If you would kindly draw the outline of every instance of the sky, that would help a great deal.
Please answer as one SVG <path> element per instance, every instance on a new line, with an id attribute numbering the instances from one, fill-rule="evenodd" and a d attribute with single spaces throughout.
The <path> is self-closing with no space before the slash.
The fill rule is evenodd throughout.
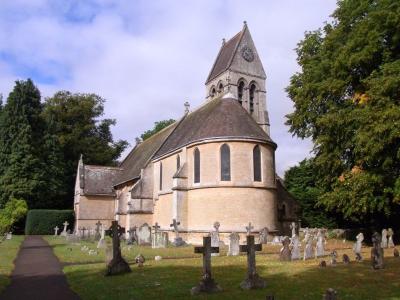
<path id="1" fill-rule="evenodd" d="M 136 137 L 154 126 L 154 122 L 170 118 L 178 119 L 184 115 L 184 102 L 189 101 L 192 110 L 202 104 L 205 98 L 205 81 L 224 38 L 228 39 L 241 30 L 245 19 L 267 74 L 267 103 L 271 126 L 271 137 L 278 145 L 276 156 L 277 173 L 284 176 L 284 171 L 311 155 L 312 143 L 292 136 L 285 124 L 285 115 L 293 111 L 292 103 L 284 90 L 293 74 L 299 70 L 294 49 L 306 31 L 316 30 L 328 21 L 336 6 L 336 0 L 246 0 L 166 0 L 162 1 L 104 0 L 0 0 L 0 93 L 6 99 L 16 80 L 31 78 L 41 91 L 43 98 L 52 96 L 58 90 L 85 93 L 95 93 L 106 99 L 105 118 L 116 118 L 117 124 L 112 130 L 115 139 L 126 139 L 134 146 Z"/>

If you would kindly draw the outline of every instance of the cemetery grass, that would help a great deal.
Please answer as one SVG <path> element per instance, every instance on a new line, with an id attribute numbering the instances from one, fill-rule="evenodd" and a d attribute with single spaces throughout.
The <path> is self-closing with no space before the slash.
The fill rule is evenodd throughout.
<path id="1" fill-rule="evenodd" d="M 201 277 L 202 263 L 201 256 L 193 253 L 193 247 L 157 249 L 133 246 L 129 251 L 126 246 L 122 246 L 124 256 L 130 263 L 132 273 L 111 277 L 105 277 L 104 253 L 100 252 L 98 256 L 91 256 L 79 249 L 84 245 L 94 249 L 96 244 L 82 241 L 80 245 L 67 245 L 64 238 L 47 237 L 48 242 L 54 247 L 55 253 L 64 264 L 64 272 L 72 289 L 83 299 L 201 299 L 265 299 L 266 295 L 273 294 L 279 300 L 308 299 L 321 299 L 325 290 L 330 287 L 338 290 L 339 299 L 375 299 L 400 300 L 400 258 L 393 258 L 393 249 L 385 250 L 385 269 L 375 271 L 371 269 L 369 260 L 370 248 L 363 248 L 363 256 L 365 260 L 361 263 L 354 263 L 354 256 L 349 248 L 350 244 L 346 244 L 347 249 L 339 250 L 345 244 L 328 245 L 330 249 L 337 248 L 339 255 L 339 262 L 343 253 L 348 254 L 353 262 L 345 267 L 340 261 L 336 267 L 319 268 L 317 263 L 323 259 L 314 260 L 287 262 L 279 262 L 277 254 L 269 254 L 279 251 L 280 246 L 264 246 L 262 255 L 257 255 L 257 271 L 267 282 L 267 288 L 260 290 L 242 291 L 239 287 L 240 282 L 244 279 L 246 272 L 246 256 L 228 257 L 224 255 L 212 258 L 212 264 L 213 276 L 219 285 L 223 288 L 223 292 L 211 295 L 190 296 L 190 289 L 198 283 Z M 143 268 L 139 268 L 132 263 L 134 258 L 140 251 L 147 259 Z M 164 257 L 161 261 L 154 261 L 155 254 Z M 329 257 L 324 257 L 323 260 L 329 261 Z M 225 248 L 222 253 L 227 253 Z"/>
<path id="2" fill-rule="evenodd" d="M 10 275 L 14 268 L 14 261 L 18 253 L 21 244 L 24 239 L 24 236 L 13 235 L 11 240 L 5 240 L 0 243 L 0 294 L 4 289 L 10 282 Z"/>

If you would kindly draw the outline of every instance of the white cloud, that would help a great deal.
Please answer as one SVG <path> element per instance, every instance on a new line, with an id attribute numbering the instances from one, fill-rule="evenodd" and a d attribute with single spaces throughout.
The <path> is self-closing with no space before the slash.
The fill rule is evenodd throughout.
<path id="1" fill-rule="evenodd" d="M 267 98 L 271 124 L 271 136 L 278 143 L 277 160 L 278 174 L 283 175 L 284 170 L 309 155 L 311 144 L 291 137 L 286 126 L 284 115 L 292 111 L 292 105 L 284 91 L 291 75 L 298 69 L 294 49 L 307 30 L 313 30 L 323 25 L 335 8 L 336 0 L 322 1 L 317 0 L 295 1 L 136 1 L 85 1 L 57 2 L 41 0 L 31 1 L 2 1 L 0 8 L 0 92 L 6 96 L 11 89 L 15 80 L 31 75 L 45 96 L 50 96 L 57 90 L 69 90 L 77 92 L 94 92 L 106 98 L 106 115 L 117 119 L 117 125 L 113 130 L 115 137 L 132 141 L 156 121 L 168 118 L 179 118 L 183 113 L 183 103 L 189 99 L 193 107 L 201 105 L 205 93 L 204 82 L 218 51 L 222 37 L 229 38 L 241 29 L 243 19 L 247 21 L 267 73 Z M 2 52 L 13 57 L 2 60 Z"/>

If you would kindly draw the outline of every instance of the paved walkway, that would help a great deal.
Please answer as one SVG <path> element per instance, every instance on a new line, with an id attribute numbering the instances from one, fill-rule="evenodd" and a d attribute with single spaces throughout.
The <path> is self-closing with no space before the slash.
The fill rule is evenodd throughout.
<path id="1" fill-rule="evenodd" d="M 69 299 L 76 300 L 80 298 L 70 290 L 65 276 L 62 271 L 60 263 L 53 253 L 52 249 L 46 241 L 40 236 L 27 236 L 22 245 L 15 263 L 15 268 L 11 276 L 11 283 L 6 289 L 3 294 L 0 295 L 0 299 L 9 300 L 23 299 L 38 300 L 65 300 Z"/>

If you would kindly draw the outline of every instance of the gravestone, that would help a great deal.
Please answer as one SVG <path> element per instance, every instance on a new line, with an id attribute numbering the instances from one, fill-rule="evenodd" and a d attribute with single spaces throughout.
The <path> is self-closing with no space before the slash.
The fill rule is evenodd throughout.
<path id="1" fill-rule="evenodd" d="M 290 245 L 290 241 L 289 237 L 285 236 L 282 241 L 282 244 L 283 246 L 280 251 L 280 261 L 291 261 L 291 251 L 289 245 Z"/>
<path id="2" fill-rule="evenodd" d="M 326 262 L 327 261 L 323 260 L 319 263 L 319 267 L 324 268 L 327 266 Z"/>
<path id="3" fill-rule="evenodd" d="M 12 232 L 8 232 L 6 235 L 6 240 L 11 240 L 12 238 Z"/>
<path id="4" fill-rule="evenodd" d="M 296 260 L 301 258 L 300 249 L 300 243 L 299 238 L 297 234 L 295 234 L 291 239 L 291 244 L 290 244 L 292 248 L 291 251 L 291 258 L 292 260 Z"/>
<path id="5" fill-rule="evenodd" d="M 394 257 L 399 257 L 399 251 L 395 248 L 394 247 L 393 253 Z"/>
<path id="6" fill-rule="evenodd" d="M 123 258 L 121 254 L 120 241 L 120 236 L 125 233 L 125 228 L 122 228 L 119 224 L 118 226 L 118 221 L 112 221 L 112 225 L 106 232 L 106 234 L 112 237 L 112 252 L 113 256 L 112 260 L 108 263 L 107 268 L 106 276 L 114 275 L 123 273 L 132 272 L 127 262 Z"/>
<path id="7" fill-rule="evenodd" d="M 137 229 L 137 227 L 136 226 L 132 226 L 127 232 L 128 234 L 127 245 L 133 245 L 133 244 L 138 242 Z"/>
<path id="8" fill-rule="evenodd" d="M 337 264 L 337 259 L 338 255 L 336 250 L 333 250 L 330 254 L 331 258 L 330 263 L 332 266 L 336 266 Z"/>
<path id="9" fill-rule="evenodd" d="M 343 258 L 343 263 L 347 265 L 348 264 L 350 264 L 350 259 L 348 255 L 347 254 L 343 254 L 342 260 Z"/>
<path id="10" fill-rule="evenodd" d="M 392 228 L 389 228 L 388 231 L 388 248 L 393 248 L 395 247 L 393 239 L 394 232 Z"/>
<path id="11" fill-rule="evenodd" d="M 168 244 L 168 233 L 159 231 L 160 225 L 159 227 L 157 221 L 153 227 L 154 231 L 152 241 L 152 248 L 166 248 Z"/>
<path id="12" fill-rule="evenodd" d="M 384 248 L 388 248 L 388 233 L 386 229 L 383 229 L 382 231 L 382 235 L 381 239 L 382 237 L 381 247 Z"/>
<path id="13" fill-rule="evenodd" d="M 247 252 L 247 264 L 248 268 L 246 277 L 244 281 L 239 285 L 243 289 L 252 289 L 265 288 L 266 284 L 265 280 L 260 277 L 259 276 L 256 271 L 256 258 L 255 260 L 256 251 L 262 251 L 262 245 L 254 243 L 254 235 L 247 235 L 246 239 L 247 241 L 247 245 L 240 245 L 240 252 Z"/>
<path id="14" fill-rule="evenodd" d="M 281 243 L 281 237 L 279 236 L 274 236 L 272 242 L 270 242 L 274 245 L 280 245 Z"/>
<path id="15" fill-rule="evenodd" d="M 305 260 L 309 259 L 313 257 L 313 247 L 312 243 L 313 239 L 312 236 L 309 231 L 307 231 L 304 238 L 305 245 L 303 259 Z"/>
<path id="16" fill-rule="evenodd" d="M 180 223 L 179 221 L 178 223 L 176 219 L 173 219 L 173 223 L 169 226 L 172 227 L 174 231 L 175 235 L 174 242 L 173 240 L 172 244 L 177 247 L 185 245 L 185 242 L 183 240 L 179 235 L 179 230 L 178 225 L 179 227 Z"/>
<path id="17" fill-rule="evenodd" d="M 246 230 L 246 234 L 249 235 L 251 234 L 251 232 L 254 228 L 251 224 L 251 222 L 249 222 L 248 226 L 245 227 Z"/>
<path id="18" fill-rule="evenodd" d="M 297 231 L 296 233 L 296 227 L 297 227 L 295 222 L 292 222 L 290 226 L 290 228 L 292 232 L 292 236 L 296 235 Z"/>
<path id="19" fill-rule="evenodd" d="M 104 225 L 101 225 L 101 229 L 100 240 L 98 242 L 97 247 L 98 249 L 103 248 L 105 248 L 105 230 Z"/>
<path id="20" fill-rule="evenodd" d="M 97 242 L 98 241 L 101 239 L 101 234 L 100 229 L 101 231 L 102 224 L 99 220 L 95 225 L 96 225 L 95 229 L 95 233 L 94 238 Z"/>
<path id="21" fill-rule="evenodd" d="M 211 240 L 211 247 L 219 247 L 220 245 L 219 230 L 220 224 L 219 222 L 215 222 L 213 226 L 215 230 L 216 231 L 210 232 Z M 219 256 L 219 253 L 213 253 L 210 255 L 215 256 Z"/>
<path id="22" fill-rule="evenodd" d="M 362 243 L 364 239 L 364 237 L 363 233 L 359 233 L 356 237 L 356 242 L 353 247 L 353 250 L 356 256 L 356 261 L 360 262 L 361 260 L 362 262 L 362 257 L 361 253 L 362 249 Z"/>
<path id="23" fill-rule="evenodd" d="M 267 227 L 263 227 L 259 233 L 259 243 L 262 244 L 266 244 L 268 243 L 268 239 L 269 231 Z"/>
<path id="24" fill-rule="evenodd" d="M 219 247 L 211 247 L 211 237 L 207 236 L 208 237 L 203 237 L 203 247 L 195 247 L 194 252 L 203 254 L 203 274 L 202 279 L 199 284 L 191 289 L 191 294 L 194 295 L 202 293 L 211 293 L 218 292 L 222 291 L 222 290 L 212 277 L 211 270 L 211 254 L 219 252 Z"/>
<path id="25" fill-rule="evenodd" d="M 67 227 L 69 224 L 66 220 L 63 224 L 64 228 L 61 234 L 61 236 L 62 236 L 66 237 L 67 233 Z"/>
<path id="26" fill-rule="evenodd" d="M 324 256 L 325 254 L 325 235 L 323 231 L 324 230 L 318 229 L 317 236 L 316 250 L 315 253 L 316 257 Z"/>
<path id="27" fill-rule="evenodd" d="M 334 289 L 330 288 L 328 289 L 327 290 L 324 295 L 323 300 L 337 300 L 337 293 Z"/>
<path id="28" fill-rule="evenodd" d="M 382 246 L 381 248 L 382 242 L 381 237 L 379 233 L 378 232 L 374 232 L 372 236 L 372 240 L 373 246 L 371 250 L 371 260 L 372 268 L 376 270 L 377 269 L 383 269 L 384 267 L 384 254 Z"/>
<path id="29" fill-rule="evenodd" d="M 135 258 L 135 262 L 138 266 L 139 267 L 143 267 L 143 265 L 145 261 L 145 259 L 143 255 L 141 254 L 137 255 Z"/>
<path id="30" fill-rule="evenodd" d="M 55 233 L 54 231 L 54 236 L 58 236 L 59 227 L 57 225 L 54 229 Z"/>
<path id="31" fill-rule="evenodd" d="M 238 256 L 240 253 L 239 245 L 240 239 L 239 233 L 233 232 L 229 235 L 229 247 L 227 255 L 230 256 Z"/>
<path id="32" fill-rule="evenodd" d="M 143 224 L 143 225 L 139 227 L 137 235 L 138 235 L 138 244 L 141 245 L 151 245 L 151 227 L 146 223 Z"/>

